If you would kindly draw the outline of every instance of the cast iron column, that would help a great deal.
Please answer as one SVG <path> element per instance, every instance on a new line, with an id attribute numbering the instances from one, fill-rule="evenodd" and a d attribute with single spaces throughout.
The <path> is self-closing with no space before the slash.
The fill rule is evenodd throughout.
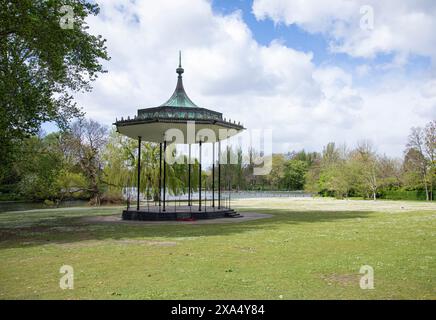
<path id="1" fill-rule="evenodd" d="M 159 194 L 158 199 L 159 203 L 159 207 L 161 206 L 162 186 L 161 187 L 162 181 L 162 143 L 159 143 L 159 181 L 158 185 L 159 189 Z"/>
<path id="2" fill-rule="evenodd" d="M 189 144 L 189 149 L 188 166 L 188 206 L 191 206 L 191 144 Z"/>
<path id="3" fill-rule="evenodd" d="M 201 190 L 202 186 L 201 171 L 202 154 L 201 150 L 202 144 L 201 138 L 200 137 L 199 148 L 199 211 L 201 211 Z"/>
<path id="4" fill-rule="evenodd" d="M 212 207 L 215 207 L 215 194 L 214 196 L 215 188 L 215 142 L 213 142 L 212 147 L 213 150 L 212 151 L 212 171 Z"/>
<path id="5" fill-rule="evenodd" d="M 163 160 L 163 173 L 164 177 L 163 180 L 163 209 L 164 213 L 166 211 L 165 206 L 166 208 L 166 140 L 164 140 L 164 146 L 163 151 L 164 155 Z"/>
<path id="6" fill-rule="evenodd" d="M 218 209 L 220 209 L 221 205 L 221 143 L 222 142 L 218 141 Z"/>
<path id="7" fill-rule="evenodd" d="M 141 160 L 141 138 L 142 137 L 138 136 L 138 155 L 137 174 L 137 208 L 138 212 L 140 208 L 140 182 Z"/>

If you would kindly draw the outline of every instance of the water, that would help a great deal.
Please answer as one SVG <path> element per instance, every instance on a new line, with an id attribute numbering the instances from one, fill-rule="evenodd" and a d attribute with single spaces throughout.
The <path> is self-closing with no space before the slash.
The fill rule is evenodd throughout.
<path id="1" fill-rule="evenodd" d="M 312 194 L 301 191 L 230 191 L 230 199 L 240 199 L 263 198 L 291 197 L 312 197 Z M 188 194 L 174 196 L 167 194 L 166 199 L 169 200 L 188 200 Z M 202 199 L 212 199 L 212 192 L 209 190 L 205 191 L 202 191 Z M 229 191 L 221 191 L 222 198 L 229 198 Z M 198 199 L 199 195 L 197 191 L 192 194 L 192 199 Z M 215 199 L 219 198 L 218 197 L 218 191 L 215 191 Z"/>
<path id="2" fill-rule="evenodd" d="M 17 211 L 21 211 L 37 209 L 45 209 L 56 208 L 48 206 L 41 202 L 9 201 L 0 201 L 0 212 Z M 59 207 L 78 207 L 87 205 L 88 202 L 84 200 L 73 200 L 69 201 L 65 201 L 61 203 Z"/>

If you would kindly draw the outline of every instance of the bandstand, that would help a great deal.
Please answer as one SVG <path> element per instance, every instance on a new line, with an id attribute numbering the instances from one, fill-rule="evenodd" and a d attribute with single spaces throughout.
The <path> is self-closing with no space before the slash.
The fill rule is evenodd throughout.
<path id="1" fill-rule="evenodd" d="M 137 183 L 136 206 L 129 206 L 122 214 L 123 220 L 185 220 L 206 219 L 241 216 L 230 207 L 230 201 L 223 201 L 222 196 L 224 186 L 222 182 L 221 171 L 222 164 L 220 156 L 216 157 L 216 149 L 218 149 L 218 155 L 221 155 L 221 141 L 229 138 L 244 130 L 242 124 L 226 120 L 221 113 L 197 106 L 187 95 L 183 86 L 182 75 L 184 71 L 181 65 L 181 55 L 179 52 L 179 65 L 176 71 L 178 75 L 176 89 L 170 98 L 160 106 L 143 109 L 138 109 L 136 117 L 118 120 L 114 123 L 119 133 L 138 140 Z M 167 196 L 167 168 L 171 163 L 167 147 L 176 144 L 188 144 L 188 196 L 185 204 L 179 201 L 179 205 L 170 205 Z M 159 144 L 159 193 L 158 202 L 154 205 L 141 206 L 140 198 L 141 148 L 142 141 L 150 142 Z M 212 143 L 212 199 L 202 199 L 202 146 L 207 143 Z M 192 165 L 191 160 L 191 148 L 193 144 L 198 144 L 198 159 L 199 163 L 198 170 L 198 198 L 194 200 L 191 184 Z M 218 167 L 217 177 L 215 177 L 215 167 L 216 163 Z"/>

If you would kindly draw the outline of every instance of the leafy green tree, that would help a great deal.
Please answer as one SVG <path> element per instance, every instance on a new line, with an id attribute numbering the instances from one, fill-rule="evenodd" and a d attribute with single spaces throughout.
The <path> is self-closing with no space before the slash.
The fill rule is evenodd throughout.
<path id="1" fill-rule="evenodd" d="M 237 157 L 238 161 L 235 167 L 236 173 L 235 180 L 235 186 L 237 187 L 238 191 L 241 189 L 245 189 L 244 169 L 244 165 L 243 162 L 244 158 L 242 149 L 239 147 L 236 152 L 237 152 Z"/>
<path id="2" fill-rule="evenodd" d="M 343 198 L 347 196 L 350 190 L 350 185 L 349 176 L 343 164 L 335 163 L 337 164 L 331 164 L 327 167 L 323 169 L 320 175 L 319 179 L 320 189 L 325 192 L 329 195 L 333 195 L 338 198 Z"/>
<path id="3" fill-rule="evenodd" d="M 106 51 L 105 40 L 98 36 L 90 35 L 85 20 L 88 15 L 98 15 L 99 8 L 93 1 L 79 0 L 31 0 L 9 1 L 0 1 L 0 184 L 8 175 L 14 162 L 19 154 L 16 145 L 18 141 L 38 132 L 42 122 L 55 121 L 61 128 L 65 128 L 69 120 L 82 114 L 73 99 L 72 93 L 91 89 L 90 83 L 95 80 L 98 74 L 104 71 L 100 61 L 109 59 Z M 66 19 L 70 13 L 73 19 Z"/>
<path id="4" fill-rule="evenodd" d="M 222 158 L 227 158 L 226 163 L 221 165 L 221 187 L 224 189 L 228 189 L 230 184 L 231 188 L 239 189 L 244 188 L 247 183 L 247 180 L 251 180 L 253 184 L 256 178 L 252 173 L 252 167 L 250 172 L 244 172 L 243 161 L 243 156 L 241 148 L 233 148 L 229 146 L 225 149 L 221 150 Z M 216 179 L 218 179 L 218 165 L 215 170 L 216 170 L 215 175 Z M 211 181 L 211 176 L 208 181 Z"/>
<path id="5" fill-rule="evenodd" d="M 302 190 L 304 187 L 305 179 L 305 175 L 307 171 L 308 166 L 306 161 L 293 159 L 286 162 L 284 167 L 283 186 L 288 190 Z"/>
<path id="6" fill-rule="evenodd" d="M 86 197 L 87 191 L 87 181 L 85 176 L 80 172 L 76 172 L 70 171 L 68 167 L 63 167 L 57 174 L 54 183 L 54 187 L 56 191 L 53 201 L 59 205 L 63 200 L 67 198 L 80 197 Z"/>
<path id="7" fill-rule="evenodd" d="M 379 158 L 374 150 L 372 145 L 367 141 L 363 141 L 358 144 L 356 149 L 352 152 L 350 157 L 353 164 L 357 169 L 355 172 L 356 174 L 356 179 L 359 183 L 358 185 L 361 192 L 367 197 L 371 196 L 376 201 L 378 191 L 381 184 L 381 170 Z"/>
<path id="8" fill-rule="evenodd" d="M 342 198 L 348 196 L 351 189 L 351 169 L 347 164 L 347 155 L 346 148 L 337 148 L 334 142 L 329 142 L 323 149 L 321 156 L 314 155 L 313 157 L 312 164 L 305 175 L 305 191 L 316 192 L 326 195 Z"/>
<path id="9" fill-rule="evenodd" d="M 20 168 L 20 180 L 17 191 L 26 198 L 32 200 L 41 200 L 48 199 L 53 200 L 57 197 L 58 191 L 55 182 L 59 173 L 62 168 L 62 155 L 57 148 L 57 134 L 52 134 L 45 137 L 34 136 L 23 141 L 22 150 L 23 151 L 21 159 L 16 163 Z"/>
<path id="10" fill-rule="evenodd" d="M 304 162 L 309 166 L 311 166 L 319 157 L 319 153 L 315 152 L 311 152 L 309 153 L 304 150 L 302 150 L 298 152 L 294 152 L 290 154 L 290 159 L 303 161 Z"/>
<path id="11" fill-rule="evenodd" d="M 109 190 L 120 192 L 125 187 L 137 187 L 138 141 L 134 140 L 119 134 L 113 130 L 110 134 L 102 155 L 104 165 L 102 181 L 108 186 Z M 159 144 L 154 143 L 142 142 L 141 155 L 141 187 L 140 191 L 146 194 L 147 198 L 151 198 L 156 201 L 159 200 Z M 176 160 L 174 164 L 167 164 L 166 170 L 167 176 L 167 181 L 166 186 L 169 192 L 175 195 L 187 193 L 188 185 L 188 166 L 187 157 L 183 155 L 177 155 L 176 150 L 173 150 L 172 155 Z M 195 159 L 191 169 L 191 186 L 192 190 L 198 189 L 198 161 Z M 163 162 L 162 160 L 162 180 L 163 178 Z M 165 155 L 162 150 L 162 157 Z M 178 160 L 181 156 L 182 161 Z M 163 189 L 163 180 L 161 186 Z"/>
<path id="12" fill-rule="evenodd" d="M 402 180 L 405 190 L 425 190 L 422 177 L 422 171 L 417 168 L 419 168 L 418 163 L 420 163 L 421 156 L 417 150 L 413 149 L 408 149 L 405 154 L 404 157 L 402 169 Z"/>
<path id="13" fill-rule="evenodd" d="M 321 193 L 321 186 L 319 182 L 320 178 L 321 169 L 320 160 L 314 162 L 308 169 L 305 175 L 305 179 L 304 190 L 307 192 L 313 193 L 318 194 L 316 193 Z"/>
<path id="14" fill-rule="evenodd" d="M 285 168 L 286 161 L 284 155 L 282 154 L 273 154 L 272 157 L 272 166 L 271 171 L 267 177 L 267 182 L 273 190 L 274 189 L 278 190 L 284 188 L 284 184 Z"/>
<path id="15" fill-rule="evenodd" d="M 81 196 L 86 196 L 87 188 L 84 175 L 75 169 L 62 146 L 62 133 L 58 132 L 43 136 L 42 134 L 33 136 L 22 141 L 20 147 L 21 157 L 14 164 L 15 168 L 15 172 L 18 176 L 18 182 L 15 189 L 15 193 L 19 194 L 24 198 L 28 200 L 49 200 L 58 204 L 66 198 Z"/>
<path id="16" fill-rule="evenodd" d="M 136 176 L 137 156 L 136 152 L 137 148 L 137 141 L 117 133 L 115 130 L 111 130 L 108 139 L 108 141 L 102 153 L 102 160 L 104 164 L 103 174 L 109 190 L 120 193 L 124 187 L 133 187 L 136 183 Z M 143 175 L 141 178 L 146 179 Z"/>
<path id="17" fill-rule="evenodd" d="M 323 149 L 322 154 L 322 165 L 325 167 L 330 166 L 328 165 L 334 164 L 340 161 L 341 160 L 341 156 L 340 151 L 336 146 L 337 145 L 333 142 L 329 142 Z"/>

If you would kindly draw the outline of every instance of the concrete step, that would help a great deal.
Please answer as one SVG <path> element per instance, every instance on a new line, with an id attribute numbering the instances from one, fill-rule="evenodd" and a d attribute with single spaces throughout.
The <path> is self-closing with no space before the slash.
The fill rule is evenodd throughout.
<path id="1" fill-rule="evenodd" d="M 233 210 L 232 208 L 231 210 L 229 210 L 226 214 L 225 213 L 226 217 L 234 218 L 238 218 L 243 216 Z"/>

